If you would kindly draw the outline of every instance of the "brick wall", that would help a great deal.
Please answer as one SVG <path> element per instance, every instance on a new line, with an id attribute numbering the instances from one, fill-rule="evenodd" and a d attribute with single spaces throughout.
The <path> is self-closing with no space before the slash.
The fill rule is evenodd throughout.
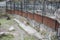
<path id="1" fill-rule="evenodd" d="M 19 11 L 17 10 L 16 9 L 15 14 L 18 14 L 19 16 Z"/>
<path id="2" fill-rule="evenodd" d="M 15 14 L 21 15 L 22 16 L 27 17 L 31 19 L 33 19 L 38 22 L 42 23 L 54 29 L 57 29 L 59 27 L 59 23 L 55 20 L 45 16 L 43 16 L 36 14 L 32 15 L 34 14 L 28 12 L 28 13 L 20 11 L 15 11 Z M 14 11 L 8 10 L 6 11 L 11 14 L 12 13 L 14 13 Z"/>
<path id="3" fill-rule="evenodd" d="M 21 11 L 20 10 L 17 14 L 21 16 L 23 16 L 23 12 Z"/>
<path id="4" fill-rule="evenodd" d="M 55 25 L 56 30 L 55 28 L 56 31 L 58 29 L 60 24 L 58 24 L 60 23 L 56 21 L 56 27 Z"/>
<path id="5" fill-rule="evenodd" d="M 15 13 L 14 9 L 12 12 L 10 9 L 11 14 Z"/>
<path id="6" fill-rule="evenodd" d="M 60 28 L 60 23 L 59 26 Z"/>
<path id="7" fill-rule="evenodd" d="M 38 22 L 42 23 L 42 16 L 37 14 L 34 14 L 34 20 Z"/>
<path id="8" fill-rule="evenodd" d="M 44 16 L 43 19 L 43 24 L 44 24 L 54 29 L 55 27 L 55 23 L 56 21 L 50 18 Z"/>
<path id="9" fill-rule="evenodd" d="M 11 11 L 10 10 L 6 10 L 7 13 L 11 14 Z"/>
<path id="10" fill-rule="evenodd" d="M 33 19 L 33 15 L 34 16 L 32 13 L 28 13 L 28 18 Z"/>
<path id="11" fill-rule="evenodd" d="M 21 16 L 28 17 L 28 13 L 24 12 L 21 12 L 24 14 Z"/>

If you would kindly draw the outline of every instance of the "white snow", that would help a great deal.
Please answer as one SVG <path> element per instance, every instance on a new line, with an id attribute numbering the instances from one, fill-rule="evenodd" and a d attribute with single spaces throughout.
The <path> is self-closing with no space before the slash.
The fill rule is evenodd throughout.
<path id="1" fill-rule="evenodd" d="M 4 32 L 0 32 L 0 35 L 4 34 Z"/>
<path id="2" fill-rule="evenodd" d="M 12 25 L 9 29 L 9 31 L 13 31 L 14 29 L 14 27 Z"/>

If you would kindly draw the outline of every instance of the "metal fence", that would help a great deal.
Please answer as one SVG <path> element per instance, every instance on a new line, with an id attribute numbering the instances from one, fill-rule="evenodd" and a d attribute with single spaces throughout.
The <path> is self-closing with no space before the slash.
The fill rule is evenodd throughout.
<path id="1" fill-rule="evenodd" d="M 40 12 L 42 11 L 43 13 L 41 14 L 50 15 L 52 15 L 50 14 L 54 15 L 54 12 L 58 9 L 60 8 L 60 4 L 59 6 L 60 3 L 58 2 L 52 2 L 46 1 L 46 0 L 42 2 L 38 0 L 33 0 L 35 1 L 30 2 L 30 0 L 22 0 L 24 1 L 17 2 L 13 2 L 11 1 L 7 2 L 7 9 L 16 10 L 21 10 L 27 12 L 33 12 L 31 13 Z"/>

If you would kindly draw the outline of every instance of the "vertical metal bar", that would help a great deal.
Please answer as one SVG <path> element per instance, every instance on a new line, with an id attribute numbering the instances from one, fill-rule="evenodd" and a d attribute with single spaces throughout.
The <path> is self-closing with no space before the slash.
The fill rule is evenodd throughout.
<path id="1" fill-rule="evenodd" d="M 33 9 L 33 18 L 34 20 L 35 9 L 35 4 L 36 0 L 34 0 Z"/>
<path id="2" fill-rule="evenodd" d="M 27 1 L 29 0 L 25 1 L 27 0 L 24 1 L 25 5 L 24 3 L 25 7 L 25 12 L 27 15 Z M 27 18 L 27 17 L 26 16 L 26 18 Z"/>
<path id="3" fill-rule="evenodd" d="M 7 12 L 7 1 L 6 3 L 6 14 Z"/>
<path id="4" fill-rule="evenodd" d="M 15 0 L 14 2 L 14 15 L 15 13 Z"/>
<path id="5" fill-rule="evenodd" d="M 19 6 L 20 1 L 18 4 L 18 15 L 20 12 L 19 13 L 19 8 L 20 4 Z M 20 0 L 18 0 L 18 1 L 19 1 Z"/>
<path id="6" fill-rule="evenodd" d="M 21 0 L 21 6 L 20 4 L 21 8 L 21 15 L 23 15 L 22 10 L 23 12 L 23 4 Z"/>
<path id="7" fill-rule="evenodd" d="M 13 10 L 12 6 L 12 2 L 13 3 L 11 0 L 11 11 L 13 11 L 12 8 Z M 13 14 L 13 12 L 10 13 Z"/>
<path id="8" fill-rule="evenodd" d="M 45 6 L 46 0 L 43 0 L 43 4 L 42 2 L 43 6 L 43 11 L 42 15 L 44 16 L 45 14 L 45 10 L 46 4 Z"/>
<path id="9" fill-rule="evenodd" d="M 43 5 L 42 16 L 42 22 L 43 24 L 43 20 L 44 14 L 43 16 L 44 12 L 45 6 L 44 0 L 43 0 L 42 5 Z"/>
<path id="10" fill-rule="evenodd" d="M 11 9 L 13 15 L 13 10 L 12 6 L 13 2 L 11 2 Z"/>
<path id="11" fill-rule="evenodd" d="M 20 7 L 19 8 L 19 14 L 21 17 L 20 12 Z M 19 1 L 18 5 L 20 6 L 20 1 Z"/>
<path id="12" fill-rule="evenodd" d="M 29 5 L 28 1 L 30 0 L 27 0 L 26 7 L 27 17 L 28 19 L 28 12 L 27 9 L 28 11 L 27 5 Z"/>
<path id="13" fill-rule="evenodd" d="M 15 10 L 16 12 L 16 2 L 14 0 L 14 10 L 15 14 L 16 14 Z"/>
<path id="14" fill-rule="evenodd" d="M 11 0 L 10 2 L 10 15 L 11 13 Z"/>
<path id="15" fill-rule="evenodd" d="M 6 2 L 6 15 L 7 15 L 9 11 L 9 8 L 8 3 L 10 2 Z"/>
<path id="16" fill-rule="evenodd" d="M 52 10 L 52 5 L 53 3 L 51 2 L 51 10 Z M 50 15 L 51 15 L 51 12 Z M 52 0 L 51 0 L 52 1 Z"/>
<path id="17" fill-rule="evenodd" d="M 31 0 L 28 0 L 27 6 L 28 6 L 28 7 L 27 11 L 28 9 L 27 13 L 29 10 L 29 6 L 28 5 L 30 5 L 29 2 Z M 28 17 L 28 12 L 27 14 L 27 19 Z"/>

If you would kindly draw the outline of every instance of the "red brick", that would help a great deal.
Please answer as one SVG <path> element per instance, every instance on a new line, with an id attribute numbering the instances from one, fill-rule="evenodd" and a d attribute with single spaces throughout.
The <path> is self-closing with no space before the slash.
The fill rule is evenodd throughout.
<path id="1" fill-rule="evenodd" d="M 9 10 L 8 11 L 11 15 L 12 13 L 11 12 L 13 11 Z"/>
<path id="2" fill-rule="evenodd" d="M 55 23 L 56 21 L 50 18 L 44 16 L 43 19 L 43 24 L 44 24 L 54 29 L 55 29 Z"/>
<path id="3" fill-rule="evenodd" d="M 15 14 L 19 14 L 19 11 L 17 10 L 15 10 Z"/>
<path id="4" fill-rule="evenodd" d="M 60 27 L 60 22 L 59 24 L 59 29 Z"/>
<path id="5" fill-rule="evenodd" d="M 19 15 L 22 16 L 22 11 L 19 11 Z"/>
<path id="6" fill-rule="evenodd" d="M 41 23 L 44 22 L 42 23 L 52 28 L 57 30 L 57 29 L 59 26 L 60 25 L 57 21 L 57 20 L 52 19 L 48 17 L 43 16 L 43 18 L 41 15 L 35 14 L 33 15 L 32 13 L 28 13 L 21 11 L 14 10 L 16 11 L 12 10 L 6 10 L 6 12 L 12 14 L 12 13 L 24 16 L 25 17 L 29 17 L 27 18 L 33 19 L 34 16 L 34 20 Z"/>
<path id="7" fill-rule="evenodd" d="M 10 11 L 8 10 L 6 10 L 6 13 L 10 13 Z"/>
<path id="8" fill-rule="evenodd" d="M 37 14 L 34 14 L 34 20 L 38 22 L 42 23 L 42 16 Z"/>
<path id="9" fill-rule="evenodd" d="M 55 26 L 56 24 L 55 29 L 56 31 L 58 29 L 60 24 L 59 23 L 57 20 Z"/>
<path id="10" fill-rule="evenodd" d="M 33 19 L 33 14 L 32 13 L 28 13 L 28 18 Z"/>
<path id="11" fill-rule="evenodd" d="M 8 12 L 8 10 L 5 11 Z"/>
<path id="12" fill-rule="evenodd" d="M 22 12 L 24 17 L 28 17 L 28 13 L 24 12 Z"/>
<path id="13" fill-rule="evenodd" d="M 15 12 L 16 11 L 12 10 L 11 13 L 14 14 Z"/>

